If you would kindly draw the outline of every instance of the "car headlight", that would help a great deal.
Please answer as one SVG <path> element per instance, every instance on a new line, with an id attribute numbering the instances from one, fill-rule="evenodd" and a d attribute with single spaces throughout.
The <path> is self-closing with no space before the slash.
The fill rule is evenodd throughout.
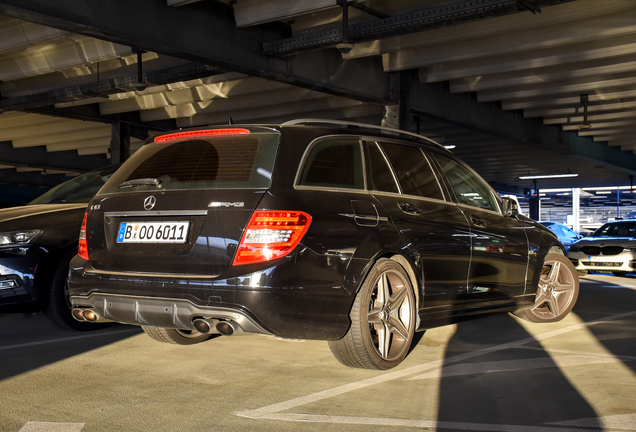
<path id="1" fill-rule="evenodd" d="M 0 249 L 24 248 L 29 246 L 35 242 L 37 238 L 41 235 L 42 231 L 40 230 L 23 230 L 21 231 L 16 231 L 0 233 Z"/>

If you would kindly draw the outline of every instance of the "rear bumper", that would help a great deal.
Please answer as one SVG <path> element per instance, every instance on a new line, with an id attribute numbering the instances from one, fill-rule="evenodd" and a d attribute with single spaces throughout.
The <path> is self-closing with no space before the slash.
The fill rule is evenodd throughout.
<path id="1" fill-rule="evenodd" d="M 99 321 L 113 321 L 128 324 L 194 330 L 194 320 L 206 319 L 214 330 L 218 322 L 237 324 L 241 332 L 267 334 L 285 338 L 325 340 L 338 340 L 345 334 L 350 324 L 349 314 L 355 293 L 343 287 L 343 274 L 336 270 L 325 279 L 324 267 L 321 272 L 310 266 L 303 270 L 304 276 L 299 275 L 298 263 L 291 262 L 289 266 L 284 263 L 249 273 L 226 278 L 124 273 L 106 273 L 93 269 L 87 261 L 77 257 L 71 262 L 68 284 L 71 302 L 74 308 L 91 310 L 97 314 Z"/>
<path id="2" fill-rule="evenodd" d="M 218 323 L 223 322 L 235 324 L 244 332 L 249 333 L 271 334 L 244 312 L 232 308 L 214 307 L 203 307 L 186 300 L 103 294 L 95 293 L 88 296 L 71 296 L 71 302 L 74 309 L 91 310 L 97 314 L 96 322 L 108 322 L 113 321 L 128 324 L 180 329 L 197 330 L 193 324 L 196 319 L 203 319 L 212 323 L 210 333 L 221 333 L 215 330 Z"/>

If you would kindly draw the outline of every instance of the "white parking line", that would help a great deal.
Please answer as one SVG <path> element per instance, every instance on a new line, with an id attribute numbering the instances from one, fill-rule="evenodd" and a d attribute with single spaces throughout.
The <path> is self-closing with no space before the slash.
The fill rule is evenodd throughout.
<path id="1" fill-rule="evenodd" d="M 19 432 L 80 432 L 85 425 L 82 423 L 68 423 L 46 422 L 36 422 L 30 421 L 25 424 L 20 430 Z"/>
<path id="2" fill-rule="evenodd" d="M 0 351 L 5 350 L 48 344 L 53 343 L 70 341 L 96 337 L 114 335 L 123 333 L 127 333 L 138 332 L 138 328 L 128 328 L 128 329 L 106 332 L 100 332 L 60 338 L 44 340 L 12 345 L 4 346 L 0 347 Z"/>
<path id="3" fill-rule="evenodd" d="M 519 371 L 535 369 L 554 368 L 560 368 L 574 366 L 610 363 L 615 363 L 621 361 L 615 358 L 607 358 L 591 356 L 570 355 L 566 356 L 536 358 L 472 363 L 453 365 L 439 369 L 411 378 L 411 380 L 420 379 L 426 379 L 468 375 L 478 375 L 489 373 Z"/>
<path id="4" fill-rule="evenodd" d="M 394 419 L 390 418 L 379 418 L 336 416 L 304 414 L 273 414 L 263 417 L 270 420 L 276 420 L 298 422 L 316 422 L 321 423 L 344 424 L 371 425 L 377 426 L 398 427 L 428 428 L 433 429 L 447 429 L 465 431 L 511 432 L 581 432 L 580 428 L 571 429 L 571 428 L 543 426 L 529 426 L 473 423 L 423 420 Z"/>
<path id="5" fill-rule="evenodd" d="M 490 425 L 402 419 L 368 418 L 340 416 L 281 413 L 283 411 L 337 396 L 381 383 L 406 377 L 410 375 L 419 374 L 490 353 L 512 348 L 516 348 L 527 344 L 547 339 L 591 326 L 608 322 L 635 315 L 635 311 L 603 317 L 586 323 L 581 323 L 542 334 L 495 346 L 474 351 L 427 363 L 402 370 L 391 372 L 371 378 L 270 405 L 256 409 L 236 412 L 238 416 L 255 419 L 357 424 L 389 425 L 394 426 L 427 427 L 434 427 L 463 430 L 513 431 L 526 432 L 534 431 L 545 432 L 550 432 L 554 431 L 567 432 L 567 430 L 548 427 L 531 427 L 515 425 Z M 417 376 L 410 379 L 421 379 Z M 594 357 L 602 362 L 605 360 Z"/>

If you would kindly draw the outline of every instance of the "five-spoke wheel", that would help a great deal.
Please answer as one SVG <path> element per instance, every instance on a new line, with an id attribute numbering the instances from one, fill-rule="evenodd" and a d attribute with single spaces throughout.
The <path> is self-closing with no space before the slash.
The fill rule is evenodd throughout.
<path id="1" fill-rule="evenodd" d="M 540 277 L 535 300 L 533 307 L 515 312 L 514 315 L 532 322 L 554 322 L 559 321 L 565 317 L 572 309 L 578 297 L 579 289 L 579 282 L 577 272 L 575 268 L 568 258 L 561 254 L 553 253 L 549 253 L 545 259 Z"/>
<path id="2" fill-rule="evenodd" d="M 402 266 L 396 262 L 388 259 L 380 259 L 370 272 L 357 295 L 350 315 L 352 323 L 350 329 L 341 340 L 328 342 L 332 352 L 340 362 L 347 366 L 371 369 L 387 369 L 397 366 L 408 354 L 415 331 L 415 322 L 416 304 L 414 292 L 408 276 Z"/>

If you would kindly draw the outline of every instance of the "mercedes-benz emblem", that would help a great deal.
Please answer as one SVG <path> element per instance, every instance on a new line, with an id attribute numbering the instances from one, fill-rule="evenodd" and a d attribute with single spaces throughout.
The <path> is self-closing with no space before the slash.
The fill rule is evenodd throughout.
<path id="1" fill-rule="evenodd" d="M 156 202 L 156 198 L 153 196 L 148 196 L 144 201 L 144 207 L 146 210 L 150 210 L 155 207 Z"/>

